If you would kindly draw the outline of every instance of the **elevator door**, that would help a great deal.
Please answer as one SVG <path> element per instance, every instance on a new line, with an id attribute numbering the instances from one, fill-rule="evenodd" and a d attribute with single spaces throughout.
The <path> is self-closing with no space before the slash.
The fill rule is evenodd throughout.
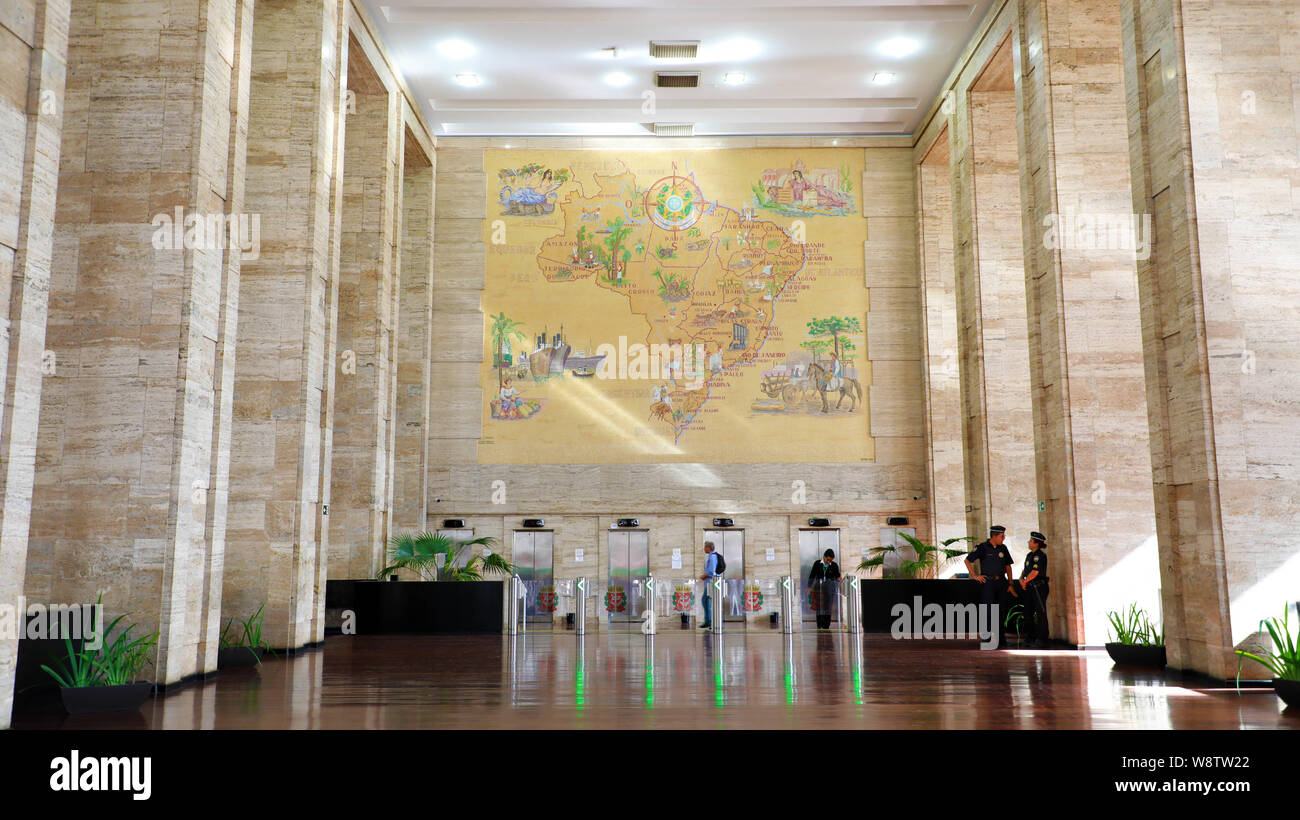
<path id="1" fill-rule="evenodd" d="M 512 562 L 525 587 L 525 605 L 523 613 L 529 624 L 551 625 L 558 600 L 554 586 L 553 571 L 553 532 L 534 530 L 518 531 L 514 532 Z"/>
<path id="2" fill-rule="evenodd" d="M 648 577 L 648 530 L 615 530 L 609 532 L 609 577 L 603 603 L 610 624 L 639 622 L 643 611 L 650 605 L 645 595 L 644 585 Z"/>
<path id="3" fill-rule="evenodd" d="M 816 622 L 816 613 L 812 606 L 811 591 L 808 581 L 814 562 L 820 561 L 826 549 L 834 550 L 834 561 L 839 562 L 842 574 L 845 568 L 839 546 L 839 529 L 825 529 L 823 530 L 799 530 L 799 550 L 801 579 L 800 584 L 802 602 L 801 606 L 803 621 Z M 838 623 L 838 607 L 831 604 L 831 623 Z"/>
<path id="4" fill-rule="evenodd" d="M 743 602 L 745 570 L 744 559 L 744 531 L 732 529 L 718 530 L 704 530 L 704 540 L 713 542 L 716 549 L 725 560 L 726 567 L 723 578 L 724 603 L 723 607 L 724 621 L 745 622 Z"/>

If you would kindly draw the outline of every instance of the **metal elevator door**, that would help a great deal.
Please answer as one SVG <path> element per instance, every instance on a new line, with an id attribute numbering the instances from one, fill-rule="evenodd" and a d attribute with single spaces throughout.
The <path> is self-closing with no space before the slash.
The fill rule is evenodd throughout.
<path id="1" fill-rule="evenodd" d="M 743 605 L 745 569 L 744 556 L 744 530 L 732 529 L 705 529 L 704 540 L 712 542 L 725 560 L 726 567 L 723 577 L 724 604 L 723 608 L 724 622 L 746 622 Z"/>
<path id="2" fill-rule="evenodd" d="M 820 561 L 826 549 L 834 550 L 834 561 L 839 562 L 842 573 L 845 569 L 839 547 L 840 530 L 836 529 L 824 529 L 814 530 L 806 529 L 799 531 L 799 545 L 801 604 L 802 619 L 806 622 L 816 622 L 816 615 L 812 600 L 813 591 L 809 584 L 809 578 L 814 562 Z M 831 623 L 837 623 L 839 619 L 838 607 L 831 604 Z"/>
<path id="3" fill-rule="evenodd" d="M 513 564 L 525 587 L 525 605 L 523 615 L 529 624 L 552 625 L 558 599 L 554 588 L 553 567 L 553 530 L 515 530 L 513 541 Z"/>
<path id="4" fill-rule="evenodd" d="M 609 549 L 609 578 L 603 602 L 609 624 L 640 622 L 642 613 L 650 604 L 645 595 L 645 583 L 648 578 L 648 530 L 611 530 L 608 537 Z"/>

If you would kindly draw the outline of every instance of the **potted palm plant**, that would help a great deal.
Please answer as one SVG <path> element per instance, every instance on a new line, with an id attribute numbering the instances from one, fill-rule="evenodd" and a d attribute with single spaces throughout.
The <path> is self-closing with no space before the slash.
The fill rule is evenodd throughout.
<path id="1" fill-rule="evenodd" d="M 1282 617 L 1262 622 L 1262 631 L 1267 631 L 1273 643 L 1273 649 L 1255 645 L 1235 651 L 1239 658 L 1253 660 L 1267 668 L 1273 675 L 1272 681 L 1275 692 L 1289 708 L 1300 708 L 1300 636 L 1292 636 L 1289 625 L 1289 607 L 1286 607 Z M 1239 660 L 1238 677 L 1238 687 L 1240 683 L 1241 660 Z"/>
<path id="2" fill-rule="evenodd" d="M 413 571 L 425 581 L 482 581 L 484 573 L 490 574 L 511 575 L 513 566 L 501 555 L 491 550 L 499 541 L 489 536 L 459 541 L 429 532 L 416 534 L 406 534 L 392 538 L 389 551 L 389 565 L 378 572 L 376 578 L 380 580 L 402 568 Z M 465 558 L 465 553 L 474 546 L 487 547 L 482 553 Z"/>
<path id="3" fill-rule="evenodd" d="M 865 580 L 861 583 L 863 627 L 867 632 L 889 632 L 893 627 L 896 607 L 901 604 L 911 609 L 919 597 L 923 605 L 936 604 L 940 606 L 976 604 L 980 599 L 978 582 L 969 579 L 937 578 L 938 573 L 948 561 L 966 553 L 952 545 L 973 540 L 969 537 L 948 538 L 939 545 L 927 544 L 909 533 L 898 531 L 898 535 L 906 544 L 875 547 L 870 550 L 871 555 L 856 567 L 861 570 L 881 568 L 883 578 Z M 899 559 L 895 566 L 891 558 Z"/>
<path id="4" fill-rule="evenodd" d="M 1151 621 L 1147 613 L 1134 602 L 1125 612 L 1112 611 L 1107 614 L 1116 640 L 1105 644 L 1107 652 L 1117 665 L 1164 667 L 1166 663 L 1166 651 L 1163 627 L 1157 628 Z"/>
<path id="5" fill-rule="evenodd" d="M 343 606 L 354 614 L 353 627 L 356 634 L 500 633 L 502 627 L 503 585 L 489 576 L 509 576 L 515 571 L 510 562 L 493 550 L 499 539 L 487 537 L 460 540 L 429 532 L 398 535 L 390 543 L 386 563 L 373 580 L 350 582 L 350 598 Z M 413 582 L 387 583 L 399 570 L 413 573 L 420 579 Z"/>
<path id="6" fill-rule="evenodd" d="M 132 636 L 138 624 L 132 623 L 119 631 L 118 626 L 127 616 L 120 615 L 107 625 L 93 649 L 83 636 L 75 645 L 71 638 L 65 638 L 66 657 L 51 657 L 52 667 L 46 664 L 40 667 L 58 683 L 64 707 L 69 714 L 78 714 L 137 711 L 152 692 L 153 683 L 137 680 L 144 666 L 152 664 L 150 657 L 156 646 L 160 633 Z"/>
<path id="7" fill-rule="evenodd" d="M 238 620 L 240 625 L 236 628 L 236 618 L 230 618 L 223 627 L 219 637 L 218 669 L 245 668 L 259 665 L 264 654 L 269 648 L 263 637 L 264 603 L 250 617 Z"/>

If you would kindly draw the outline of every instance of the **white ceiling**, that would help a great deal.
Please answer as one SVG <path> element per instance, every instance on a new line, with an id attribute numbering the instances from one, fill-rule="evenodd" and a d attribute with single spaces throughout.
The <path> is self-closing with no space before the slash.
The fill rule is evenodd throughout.
<path id="1" fill-rule="evenodd" d="M 566 135 L 646 135 L 646 123 L 694 123 L 696 135 L 864 135 L 913 133 L 992 0 L 542 0 L 363 0 L 403 75 L 438 135 L 463 136 Z M 700 57 L 693 60 L 651 59 L 647 44 L 652 40 L 700 40 Z M 653 76 L 656 71 L 697 70 L 703 74 L 698 89 L 656 89 Z M 920 48 L 902 59 L 882 54 L 881 44 L 898 37 L 913 38 Z M 451 60 L 437 46 L 454 38 L 474 46 L 474 55 Z M 470 88 L 455 83 L 455 74 L 477 73 L 483 84 Z M 612 71 L 630 75 L 631 83 L 613 88 L 603 80 Z M 724 85 L 722 75 L 736 70 L 747 75 L 743 85 Z M 894 72 L 895 80 L 887 85 L 872 84 L 877 72 Z M 601 54 L 611 45 L 619 50 L 615 60 Z M 654 91 L 651 114 L 644 93 Z"/>

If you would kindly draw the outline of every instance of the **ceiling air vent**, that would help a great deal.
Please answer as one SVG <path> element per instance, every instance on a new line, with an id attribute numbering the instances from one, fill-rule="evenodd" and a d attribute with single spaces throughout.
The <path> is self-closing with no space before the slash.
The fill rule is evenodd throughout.
<path id="1" fill-rule="evenodd" d="M 696 72 L 655 72 L 656 86 L 660 88 L 695 88 L 699 86 L 700 73 Z"/>
<path id="2" fill-rule="evenodd" d="M 655 136 L 672 137 L 686 137 L 693 136 L 694 123 L 652 123 L 651 128 Z"/>
<path id="3" fill-rule="evenodd" d="M 652 58 L 671 59 L 694 59 L 698 57 L 699 40 L 683 40 L 681 41 L 650 41 L 649 48 L 649 53 Z"/>

